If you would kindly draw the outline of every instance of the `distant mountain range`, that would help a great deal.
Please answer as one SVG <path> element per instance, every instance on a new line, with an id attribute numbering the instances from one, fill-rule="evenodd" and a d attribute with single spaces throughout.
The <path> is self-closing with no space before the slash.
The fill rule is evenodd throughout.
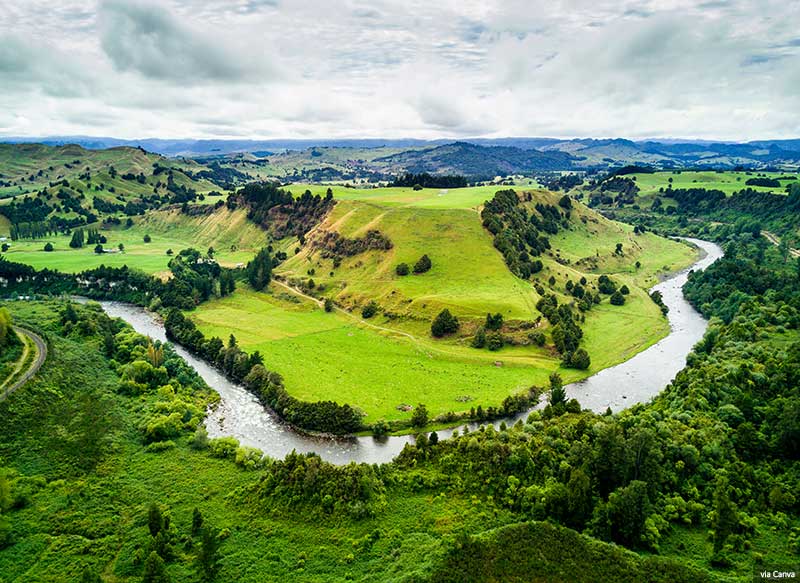
<path id="1" fill-rule="evenodd" d="M 126 140 L 110 138 L 78 136 L 57 136 L 41 138 L 0 138 L 1 143 L 41 143 L 49 145 L 77 144 L 88 149 L 103 149 L 122 146 L 138 147 L 164 156 L 224 160 L 243 154 L 268 159 L 282 167 L 291 162 L 287 174 L 298 168 L 307 173 L 340 173 L 340 164 L 331 164 L 331 155 L 340 160 L 356 161 L 360 174 L 395 174 L 401 172 L 424 172 L 478 176 L 520 174 L 537 171 L 593 169 L 636 164 L 652 165 L 662 168 L 706 167 L 723 169 L 741 166 L 757 169 L 772 167 L 793 170 L 800 167 L 800 140 L 765 140 L 742 143 L 698 141 L 673 139 L 641 141 L 622 139 L 586 139 L 514 138 L 449 140 L 385 139 L 295 140 L 177 140 L 161 139 Z"/>

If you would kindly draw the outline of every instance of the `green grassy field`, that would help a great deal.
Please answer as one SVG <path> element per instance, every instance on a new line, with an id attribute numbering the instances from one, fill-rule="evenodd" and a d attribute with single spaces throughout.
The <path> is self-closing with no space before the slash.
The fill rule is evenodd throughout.
<path id="1" fill-rule="evenodd" d="M 297 195 L 309 189 L 314 194 L 324 195 L 330 187 L 336 199 L 344 201 L 352 200 L 359 201 L 376 202 L 383 206 L 403 206 L 438 209 L 475 209 L 493 196 L 495 192 L 504 188 L 512 188 L 495 185 L 470 187 L 453 189 L 438 189 L 426 188 L 416 191 L 409 187 L 359 188 L 350 188 L 340 185 L 294 184 L 285 187 Z M 534 188 L 539 185 L 534 180 L 523 180 L 515 188 Z"/>
<path id="2" fill-rule="evenodd" d="M 775 188 L 756 186 L 747 187 L 745 183 L 748 179 L 759 177 L 776 178 L 786 176 L 798 176 L 794 172 L 744 172 L 726 171 L 722 172 L 710 171 L 661 171 L 663 172 L 633 174 L 628 177 L 636 180 L 641 195 L 649 195 L 658 193 L 660 188 L 666 189 L 671 177 L 673 189 L 703 188 L 720 190 L 729 195 L 745 188 L 752 188 L 757 191 L 770 192 L 784 192 L 785 187 L 793 181 L 787 180 L 781 180 L 781 188 Z"/>
<path id="3" fill-rule="evenodd" d="M 208 216 L 189 217 L 176 210 L 168 211 L 151 211 L 143 217 L 136 217 L 133 227 L 118 226 L 98 229 L 109 239 L 103 248 L 116 251 L 121 242 L 124 246 L 124 252 L 96 254 L 93 245 L 74 250 L 68 246 L 72 235 L 59 235 L 40 240 L 7 241 L 11 248 L 6 254 L 9 260 L 30 264 L 37 268 L 49 268 L 69 272 L 77 272 L 102 265 L 119 267 L 125 265 L 151 273 L 166 271 L 170 256 L 166 254 L 169 249 L 176 253 L 185 248 L 194 247 L 203 252 L 213 246 L 220 264 L 230 266 L 249 261 L 257 250 L 267 244 L 267 234 L 247 220 L 245 210 L 231 211 L 223 208 Z M 53 243 L 54 251 L 46 253 L 43 249 L 47 242 Z M 8 235 L 8 225 L 0 225 L 0 235 Z M 144 243 L 145 234 L 150 234 L 151 243 Z"/>
<path id="4" fill-rule="evenodd" d="M 310 300 L 288 299 L 286 290 L 273 282 L 269 295 L 240 288 L 232 296 L 202 304 L 191 316 L 205 335 L 225 338 L 233 332 L 244 349 L 262 351 L 268 367 L 284 375 L 289 392 L 307 400 L 333 399 L 363 408 L 367 421 L 409 418 L 410 413 L 398 410 L 398 405 L 424 402 L 433 415 L 500 403 L 504 397 L 533 385 L 544 386 L 550 373 L 557 369 L 568 382 L 624 360 L 662 338 L 670 328 L 644 289 L 656 282 L 657 274 L 689 265 L 697 255 L 691 247 L 648 234 L 635 236 L 629 226 L 613 222 L 583 207 L 575 208 L 572 229 L 552 238 L 553 255 L 543 257 L 545 268 L 536 279 L 563 301 L 569 301 L 564 285 L 585 275 L 592 286 L 603 272 L 632 289 L 625 307 L 609 306 L 607 299 L 587 315 L 584 343 L 593 360 L 589 372 L 561 369 L 559 356 L 546 347 L 508 346 L 497 352 L 470 348 L 468 337 L 434 340 L 430 336 L 430 320 L 444 307 L 460 317 L 465 335 L 478 326 L 487 312 L 501 312 L 508 321 L 534 320 L 539 314 L 534 306 L 540 297 L 532 285 L 512 275 L 480 222 L 479 214 L 471 208 L 436 209 L 397 201 L 402 194 L 389 188 L 387 206 L 374 200 L 341 200 L 320 227 L 352 238 L 376 228 L 393 240 L 393 248 L 386 252 L 369 252 L 345 259 L 337 269 L 308 245 L 276 269 L 290 282 L 314 279 L 319 293 L 352 310 L 352 314 L 326 313 Z M 422 275 L 397 276 L 393 269 L 401 261 L 413 264 L 424 252 L 430 255 L 434 268 Z M 360 306 L 375 299 L 385 312 L 366 322 L 360 320 Z M 558 197 L 540 190 L 536 197 L 552 204 Z M 617 242 L 623 242 L 623 257 L 613 253 Z"/>

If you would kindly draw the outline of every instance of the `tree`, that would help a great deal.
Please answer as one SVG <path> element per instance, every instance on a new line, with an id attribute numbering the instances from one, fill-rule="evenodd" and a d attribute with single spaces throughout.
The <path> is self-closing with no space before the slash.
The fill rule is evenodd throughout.
<path id="1" fill-rule="evenodd" d="M 124 252 L 124 250 L 125 248 L 123 243 L 119 243 L 118 246 L 118 248 L 120 252 Z"/>
<path id="2" fill-rule="evenodd" d="M 617 243 L 615 249 L 614 253 L 617 255 L 623 255 L 623 244 L 621 243 Z"/>
<path id="3" fill-rule="evenodd" d="M 160 509 L 156 503 L 152 502 L 148 509 L 148 525 L 151 536 L 155 537 L 160 532 L 164 526 L 164 520 Z"/>
<path id="4" fill-rule="evenodd" d="M 2 245 L 0 245 L 0 251 L 1 249 L 3 253 L 7 252 L 10 248 L 10 245 L 7 243 L 2 243 Z"/>
<path id="5" fill-rule="evenodd" d="M 562 196 L 558 203 L 561 207 L 567 210 L 571 209 L 572 208 L 572 204 L 571 200 L 569 196 L 565 194 L 566 195 Z"/>
<path id="6" fill-rule="evenodd" d="M 143 238 L 144 243 L 150 243 L 152 239 L 151 240 L 151 236 L 149 234 L 145 234 Z"/>
<path id="7" fill-rule="evenodd" d="M 170 580 L 166 572 L 164 561 L 155 551 L 152 551 L 146 560 L 144 566 L 143 583 L 169 583 Z"/>
<path id="8" fill-rule="evenodd" d="M 69 245 L 72 248 L 80 248 L 84 246 L 84 232 L 82 229 L 78 229 L 73 232 Z"/>
<path id="9" fill-rule="evenodd" d="M 102 583 L 102 580 L 99 574 L 98 574 L 88 566 L 83 571 L 81 579 L 81 583 Z"/>
<path id="10" fill-rule="evenodd" d="M 102 244 L 97 244 L 94 249 L 94 253 L 97 254 L 102 254 L 104 253 L 104 249 Z"/>
<path id="11" fill-rule="evenodd" d="M 419 403 L 412 413 L 411 422 L 412 426 L 417 427 L 423 427 L 427 425 L 429 420 L 428 414 L 428 410 L 424 404 Z"/>
<path id="12" fill-rule="evenodd" d="M 610 302 L 612 305 L 621 306 L 625 304 L 625 297 L 620 291 L 616 291 L 611 295 Z"/>
<path id="13" fill-rule="evenodd" d="M 202 536 L 197 558 L 201 573 L 205 581 L 211 581 L 214 577 L 218 569 L 219 556 L 218 552 L 220 544 L 218 537 L 207 525 L 202 531 Z"/>
<path id="14" fill-rule="evenodd" d="M 718 476 L 713 498 L 714 508 L 711 524 L 714 534 L 713 538 L 714 546 L 714 554 L 722 550 L 728 537 L 735 532 L 739 524 L 738 513 L 735 505 L 730 498 L 730 489 L 727 478 L 723 476 Z"/>
<path id="15" fill-rule="evenodd" d="M 54 245 L 53 247 L 52 243 L 49 242 L 45 244 L 44 249 L 45 252 L 52 252 L 54 249 Z"/>
<path id="16" fill-rule="evenodd" d="M 362 308 L 362 318 L 367 319 L 371 318 L 377 314 L 379 306 L 375 301 L 372 301 Z"/>
<path id="17" fill-rule="evenodd" d="M 579 348 L 574 351 L 570 357 L 569 362 L 569 367 L 581 370 L 585 370 L 589 368 L 591 363 L 590 357 L 587 351 L 583 348 Z"/>
<path id="18" fill-rule="evenodd" d="M 485 347 L 487 339 L 484 327 L 479 327 L 471 343 L 472 347 L 480 349 Z"/>
<path id="19" fill-rule="evenodd" d="M 261 291 L 270 283 L 273 264 L 270 253 L 267 248 L 262 248 L 253 259 L 246 265 L 246 275 L 251 286 L 257 291 Z"/>
<path id="20" fill-rule="evenodd" d="M 495 331 L 500 329 L 503 324 L 503 317 L 501 313 L 493 314 L 487 314 L 485 324 L 485 329 Z"/>
<path id="21" fill-rule="evenodd" d="M 332 299 L 330 298 L 325 298 L 324 303 L 324 311 L 329 313 L 333 311 L 334 307 L 334 303 Z"/>
<path id="22" fill-rule="evenodd" d="M 458 319 L 447 309 L 443 309 L 436 317 L 433 321 L 431 327 L 431 332 L 433 336 L 438 338 L 457 332 L 460 325 Z"/>
<path id="23" fill-rule="evenodd" d="M 435 431 L 430 434 L 429 439 L 429 444 L 433 446 L 434 445 L 438 444 L 439 440 L 439 436 L 438 435 Z"/>
<path id="24" fill-rule="evenodd" d="M 572 470 L 567 487 L 568 496 L 567 501 L 568 509 L 567 524 L 573 528 L 578 530 L 582 529 L 591 515 L 593 507 L 591 484 L 588 476 L 581 468 Z"/>
<path id="25" fill-rule="evenodd" d="M 619 291 L 623 295 L 629 295 L 630 291 L 627 285 L 622 285 Z"/>
<path id="26" fill-rule="evenodd" d="M 555 407 L 566 402 L 566 391 L 563 386 L 563 381 L 561 377 L 557 372 L 552 372 L 549 379 L 550 383 L 550 387 L 549 404 L 553 407 Z"/>
<path id="27" fill-rule="evenodd" d="M 642 542 L 642 536 L 645 531 L 645 523 L 651 511 L 651 507 L 646 483 L 635 479 L 627 486 L 619 488 L 610 495 L 607 503 L 599 507 L 595 522 L 595 531 L 604 538 L 629 547 L 639 546 Z"/>
<path id="28" fill-rule="evenodd" d="M 405 276 L 409 274 L 410 273 L 410 269 L 407 263 L 400 263 L 396 266 L 395 270 L 397 275 L 400 276 Z"/>
<path id="29" fill-rule="evenodd" d="M 207 257 L 212 258 L 214 257 L 216 251 L 215 250 L 213 246 L 212 246 L 208 248 L 207 253 Z"/>
<path id="30" fill-rule="evenodd" d="M 413 270 L 415 274 L 419 274 L 424 273 L 430 270 L 432 266 L 432 262 L 426 253 L 415 263 Z"/>
<path id="31" fill-rule="evenodd" d="M 486 347 L 491 351 L 498 351 L 503 348 L 505 342 L 504 338 L 500 332 L 495 332 L 487 336 Z"/>

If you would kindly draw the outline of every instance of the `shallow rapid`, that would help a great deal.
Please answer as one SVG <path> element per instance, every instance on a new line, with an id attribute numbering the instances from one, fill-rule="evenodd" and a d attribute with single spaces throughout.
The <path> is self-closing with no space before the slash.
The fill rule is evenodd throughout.
<path id="1" fill-rule="evenodd" d="M 567 386 L 568 397 L 578 399 L 582 406 L 601 413 L 609 407 L 615 411 L 650 399 L 659 393 L 685 365 L 687 356 L 696 342 L 702 338 L 708 323 L 683 297 L 682 288 L 691 270 L 705 269 L 724 254 L 717 244 L 695 239 L 686 239 L 701 248 L 705 255 L 690 267 L 669 277 L 652 288 L 661 292 L 669 311 L 670 335 L 621 364 L 605 369 L 582 381 Z M 229 381 L 216 369 L 179 346 L 175 346 L 176 350 L 221 397 L 220 404 L 207 415 L 206 426 L 211 437 L 233 436 L 243 444 L 261 449 L 268 456 L 281 458 L 293 450 L 300 452 L 317 452 L 323 459 L 339 464 L 351 462 L 381 463 L 390 461 L 401 451 L 406 443 L 413 443 L 413 436 L 393 436 L 385 438 L 361 437 L 339 438 L 310 436 L 296 431 L 282 422 L 274 413 L 264 408 L 254 396 L 241 386 Z M 123 318 L 138 332 L 162 341 L 167 341 L 163 325 L 150 313 L 135 305 L 104 301 L 100 304 L 110 316 Z M 438 432 L 441 438 L 449 437 L 453 429 Z"/>

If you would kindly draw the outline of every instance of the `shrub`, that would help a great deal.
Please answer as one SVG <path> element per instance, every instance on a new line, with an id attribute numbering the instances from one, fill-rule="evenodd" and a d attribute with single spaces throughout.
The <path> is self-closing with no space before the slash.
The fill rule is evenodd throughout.
<path id="1" fill-rule="evenodd" d="M 362 310 L 362 316 L 365 320 L 371 318 L 376 315 L 379 307 L 375 301 L 372 301 L 366 305 Z"/>
<path id="2" fill-rule="evenodd" d="M 398 276 L 405 276 L 409 274 L 410 273 L 410 269 L 408 264 L 406 263 L 401 263 L 396 266 L 395 271 Z"/>
<path id="3" fill-rule="evenodd" d="M 333 301 L 329 298 L 325 298 L 324 303 L 324 311 L 329 313 L 333 311 L 334 305 Z"/>
<path id="4" fill-rule="evenodd" d="M 54 245 L 53 247 L 52 243 L 49 242 L 45 244 L 44 249 L 45 252 L 52 252 L 54 249 Z"/>
<path id="5" fill-rule="evenodd" d="M 503 337 L 501 333 L 496 332 L 487 336 L 487 348 L 491 351 L 499 351 L 503 347 L 505 342 Z"/>
<path id="6" fill-rule="evenodd" d="M 629 295 L 630 291 L 627 285 L 623 285 L 620 289 L 620 293 L 624 295 Z"/>
<path id="7" fill-rule="evenodd" d="M 422 427 L 428 424 L 429 418 L 427 409 L 425 405 L 420 403 L 414 410 L 412 414 L 411 421 L 412 426 L 417 427 Z"/>
<path id="8" fill-rule="evenodd" d="M 415 263 L 413 270 L 415 274 L 419 274 L 424 273 L 430 270 L 432 266 L 432 262 L 426 253 Z"/>
<path id="9" fill-rule="evenodd" d="M 151 241 L 152 240 L 150 235 L 149 234 L 145 234 L 143 238 L 143 242 L 146 243 L 150 243 Z"/>
<path id="10" fill-rule="evenodd" d="M 544 346 L 546 339 L 544 332 L 538 330 L 528 334 L 528 337 L 532 344 L 539 346 Z"/>
<path id="11" fill-rule="evenodd" d="M 431 327 L 431 332 L 433 336 L 438 338 L 458 331 L 460 325 L 458 319 L 447 309 L 443 309 L 436 317 L 433 321 Z"/>
<path id="12" fill-rule="evenodd" d="M 610 302 L 613 305 L 620 306 L 625 304 L 625 297 L 620 291 L 616 291 L 611 295 Z"/>
<path id="13" fill-rule="evenodd" d="M 480 349 L 485 347 L 487 339 L 485 329 L 481 326 L 476 332 L 471 343 L 472 347 Z"/>

